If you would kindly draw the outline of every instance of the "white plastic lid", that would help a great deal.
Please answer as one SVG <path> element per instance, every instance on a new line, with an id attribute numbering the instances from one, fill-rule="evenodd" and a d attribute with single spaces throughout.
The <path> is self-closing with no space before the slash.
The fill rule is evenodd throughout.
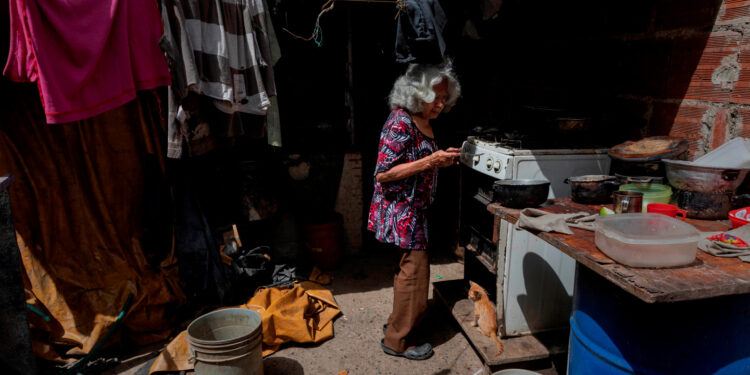
<path id="1" fill-rule="evenodd" d="M 691 225 L 680 220 L 662 214 L 650 213 L 628 213 L 624 214 L 609 215 L 597 217 L 596 222 L 598 230 L 603 231 L 606 236 L 625 243 L 636 244 L 671 244 L 693 242 L 700 240 L 701 236 L 698 230 Z"/>

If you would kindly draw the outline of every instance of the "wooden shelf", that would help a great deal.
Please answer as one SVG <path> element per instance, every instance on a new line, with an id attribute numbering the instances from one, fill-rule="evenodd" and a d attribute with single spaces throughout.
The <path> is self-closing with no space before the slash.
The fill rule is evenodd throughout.
<path id="1" fill-rule="evenodd" d="M 481 253 L 470 244 L 465 245 L 465 249 L 469 254 L 473 256 L 493 274 L 497 276 L 497 268 L 495 263 L 493 263 L 493 260 L 488 257 L 484 254 Z"/>
<path id="2" fill-rule="evenodd" d="M 554 369 L 553 362 L 555 358 L 564 358 L 567 352 L 568 330 L 561 330 L 536 334 L 505 338 L 500 339 L 504 346 L 504 352 L 496 357 L 497 344 L 490 338 L 481 334 L 476 328 L 471 326 L 474 312 L 473 302 L 467 298 L 468 284 L 465 280 L 450 280 L 433 283 L 435 296 L 448 310 L 458 323 L 468 340 L 477 352 L 484 363 L 490 370 L 495 371 L 505 368 L 527 368 L 547 374 L 558 374 Z"/>

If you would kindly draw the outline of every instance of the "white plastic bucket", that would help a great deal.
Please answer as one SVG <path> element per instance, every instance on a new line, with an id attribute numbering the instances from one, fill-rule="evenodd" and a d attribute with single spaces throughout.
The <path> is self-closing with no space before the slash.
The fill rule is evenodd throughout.
<path id="1" fill-rule="evenodd" d="M 522 369 L 506 369 L 496 372 L 495 372 L 491 375 L 540 375 L 540 373 L 528 370 Z"/>
<path id="2" fill-rule="evenodd" d="M 241 308 L 229 308 L 208 313 L 194 320 L 187 328 L 187 338 L 191 354 L 195 361 L 195 375 L 263 375 L 263 363 L 261 347 L 262 337 L 262 327 L 260 314 L 252 310 Z"/>

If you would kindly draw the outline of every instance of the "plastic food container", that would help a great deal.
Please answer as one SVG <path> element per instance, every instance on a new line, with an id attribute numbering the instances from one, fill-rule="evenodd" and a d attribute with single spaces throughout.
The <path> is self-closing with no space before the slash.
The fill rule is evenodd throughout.
<path id="1" fill-rule="evenodd" d="M 671 267 L 689 264 L 695 260 L 697 249 L 697 244 L 701 237 L 699 231 L 689 224 L 664 215 L 651 213 L 630 213 L 625 214 L 601 216 L 596 219 L 597 228 L 595 234 L 595 243 L 602 252 L 619 263 L 633 267 Z"/>
<path id="2" fill-rule="evenodd" d="M 730 211 L 728 215 L 730 220 L 732 224 L 733 229 L 750 223 L 750 207 L 744 207 L 746 208 L 735 209 L 737 210 Z"/>
<path id="3" fill-rule="evenodd" d="M 640 192 L 644 193 L 642 207 L 642 212 L 646 212 L 648 203 L 670 203 L 672 193 L 672 189 L 668 185 L 648 183 L 634 183 L 630 184 L 620 185 L 619 190 L 623 190 Z"/>

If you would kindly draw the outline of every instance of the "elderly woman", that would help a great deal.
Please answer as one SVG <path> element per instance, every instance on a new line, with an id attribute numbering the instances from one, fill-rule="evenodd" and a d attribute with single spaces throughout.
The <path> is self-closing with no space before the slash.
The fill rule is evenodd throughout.
<path id="1" fill-rule="evenodd" d="M 394 277 L 394 291 L 393 308 L 384 331 L 384 339 L 381 343 L 383 351 L 388 354 L 416 360 L 428 359 L 434 352 L 428 342 L 417 346 L 412 332 L 425 313 L 429 289 L 428 228 L 426 211 L 435 197 L 438 169 L 455 164 L 461 152 L 458 148 L 438 149 L 430 121 L 454 105 L 460 94 L 460 87 L 449 62 L 438 66 L 411 64 L 405 74 L 397 79 L 389 97 L 392 110 L 381 132 L 375 175 L 374 192 L 368 218 L 368 230 L 375 232 L 376 240 L 396 245 L 400 250 L 400 261 Z"/>

